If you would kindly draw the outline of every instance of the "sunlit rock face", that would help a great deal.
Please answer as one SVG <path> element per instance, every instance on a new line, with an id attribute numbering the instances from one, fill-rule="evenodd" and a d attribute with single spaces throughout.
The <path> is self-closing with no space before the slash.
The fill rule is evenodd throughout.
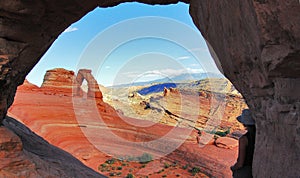
<path id="1" fill-rule="evenodd" d="M 92 74 L 92 71 L 87 69 L 80 69 L 78 72 L 76 79 L 77 84 L 76 95 L 78 95 L 80 96 L 82 92 L 80 92 L 81 90 L 80 86 L 81 86 L 84 80 L 86 80 L 87 81 L 88 89 L 87 93 L 87 97 L 95 98 L 99 98 L 102 99 L 103 97 L 102 93 L 99 88 L 99 86 L 96 80 Z"/>
<path id="2" fill-rule="evenodd" d="M 254 177 L 297 177 L 300 173 L 298 166 L 300 161 L 300 120 L 299 116 L 300 100 L 299 90 L 300 86 L 300 22 L 300 4 L 298 0 L 239 0 L 235 1 L 223 0 L 190 0 L 190 13 L 195 23 L 212 48 L 212 52 L 219 67 L 243 95 L 254 114 L 257 125 L 257 139 L 254 162 Z M 13 100 L 17 86 L 23 83 L 25 77 L 61 32 L 74 22 L 78 20 L 88 12 L 99 6 L 103 7 L 112 6 L 125 1 L 120 0 L 106 1 L 93 0 L 87 1 L 66 0 L 62 1 L 55 0 L 37 1 L 3 0 L 0 7 L 0 85 L 0 117 L 2 121 Z M 152 4 L 165 4 L 179 2 L 175 0 L 138 0 L 142 2 Z"/>
<path id="3" fill-rule="evenodd" d="M 53 95 L 60 94 L 72 96 L 73 94 L 73 88 L 77 88 L 78 86 L 77 82 L 76 81 L 76 76 L 74 72 L 61 68 L 55 68 L 57 69 L 48 70 L 45 75 L 42 83 L 41 88 L 45 94 Z"/>
<path id="4" fill-rule="evenodd" d="M 83 94 L 83 90 L 82 92 L 81 86 L 84 80 L 86 80 L 88 85 L 87 96 L 88 97 L 94 98 L 98 98 L 102 99 L 103 97 L 102 93 L 99 88 L 99 86 L 92 74 L 92 71 L 87 69 L 80 69 L 77 74 L 76 76 L 74 72 L 74 71 L 67 70 L 62 68 L 55 68 L 57 69 L 48 70 L 45 75 L 44 78 L 41 88 L 41 89 L 45 94 L 54 95 L 59 94 L 57 95 L 78 96 L 82 96 Z M 24 88 L 23 84 L 21 86 Z"/>
<path id="5" fill-rule="evenodd" d="M 6 117 L 3 122 L 4 126 L 0 126 L 0 132 L 1 136 L 0 141 L 0 177 L 65 177 L 63 178 L 72 177 L 105 177 L 82 164 L 79 160 L 75 159 L 72 155 L 56 147 L 51 145 L 46 141 L 29 130 L 29 129 L 19 122 L 11 118 Z"/>

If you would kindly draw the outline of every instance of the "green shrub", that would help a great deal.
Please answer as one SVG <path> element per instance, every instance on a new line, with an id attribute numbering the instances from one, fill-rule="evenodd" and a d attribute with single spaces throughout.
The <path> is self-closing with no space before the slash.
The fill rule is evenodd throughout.
<path id="1" fill-rule="evenodd" d="M 108 164 L 104 163 L 102 164 L 101 165 L 102 169 L 103 168 L 107 167 L 107 165 Z"/>
<path id="2" fill-rule="evenodd" d="M 162 170 L 158 171 L 158 173 L 164 172 L 164 169 L 160 169 Z"/>
<path id="3" fill-rule="evenodd" d="M 116 173 L 113 172 L 109 173 L 109 176 L 115 176 L 115 174 Z"/>
<path id="4" fill-rule="evenodd" d="M 195 175 L 200 172 L 200 168 L 196 167 L 193 167 L 189 172 L 193 174 L 191 175 Z"/>
<path id="5" fill-rule="evenodd" d="M 178 164 L 177 161 L 175 161 L 172 163 L 172 167 L 178 166 L 176 165 Z"/>
<path id="6" fill-rule="evenodd" d="M 171 166 L 167 163 L 164 163 L 164 168 L 166 168 L 166 169 L 170 167 Z"/>
<path id="7" fill-rule="evenodd" d="M 185 166 L 181 166 L 183 167 L 181 168 L 185 170 L 189 167 L 187 163 Z"/>
<path id="8" fill-rule="evenodd" d="M 137 156 L 137 160 L 141 163 L 147 163 L 153 160 L 153 158 L 151 154 L 147 153 L 143 153 L 143 155 L 138 157 Z"/>
<path id="9" fill-rule="evenodd" d="M 118 170 L 122 170 L 122 166 L 118 166 L 117 169 Z"/>
<path id="10" fill-rule="evenodd" d="M 221 137 L 224 137 L 228 134 L 225 132 L 221 131 L 217 131 L 216 130 L 215 135 L 217 135 Z"/>
<path id="11" fill-rule="evenodd" d="M 127 178 L 134 178 L 133 174 L 129 173 L 128 173 L 126 177 Z"/>
<path id="12" fill-rule="evenodd" d="M 114 159 L 116 158 L 113 158 L 106 160 L 106 163 L 109 164 L 114 164 L 116 160 Z"/>
<path id="13" fill-rule="evenodd" d="M 108 168 L 106 163 L 104 163 L 98 166 L 98 170 L 101 170 L 101 172 L 107 171 L 107 167 Z"/>

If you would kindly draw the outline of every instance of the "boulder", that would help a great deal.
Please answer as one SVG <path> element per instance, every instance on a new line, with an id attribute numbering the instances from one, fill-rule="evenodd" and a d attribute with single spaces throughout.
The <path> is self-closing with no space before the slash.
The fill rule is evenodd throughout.
<path id="1" fill-rule="evenodd" d="M 220 137 L 215 140 L 215 145 L 218 147 L 227 149 L 231 149 L 238 146 L 238 140 L 228 137 Z"/>

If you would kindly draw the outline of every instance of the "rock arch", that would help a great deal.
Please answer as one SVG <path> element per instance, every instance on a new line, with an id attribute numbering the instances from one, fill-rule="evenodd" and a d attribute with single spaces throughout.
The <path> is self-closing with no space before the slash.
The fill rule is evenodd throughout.
<path id="1" fill-rule="evenodd" d="M 183 2 L 190 3 L 190 13 L 194 22 L 211 47 L 211 52 L 218 66 L 222 68 L 226 76 L 243 95 L 248 105 L 253 112 L 257 125 L 257 136 L 254 165 L 254 177 L 297 177 L 300 173 L 299 165 L 300 159 L 300 96 L 299 92 L 300 84 L 300 4 L 298 0 L 271 0 L 267 1 L 257 0 L 183 0 Z M 28 1 L 16 0 L 2 0 L 0 9 L 0 122 L 5 115 L 8 107 L 12 104 L 17 86 L 23 83 L 25 77 L 58 36 L 71 24 L 78 20 L 88 12 L 97 7 L 103 7 L 114 6 L 127 0 L 120 0 L 103 1 L 95 0 L 84 1 L 72 0 L 32 0 Z M 180 2 L 177 0 L 136 0 L 139 2 L 151 4 L 167 4 Z"/>
<path id="2" fill-rule="evenodd" d="M 99 88 L 99 86 L 97 82 L 93 76 L 92 73 L 92 71 L 88 69 L 80 69 L 78 72 L 76 79 L 77 86 L 76 88 L 75 95 L 80 96 L 82 96 L 82 91 L 80 87 L 85 79 L 87 81 L 88 87 L 87 96 L 93 98 L 98 98 L 102 99 L 103 97 L 102 93 Z"/>

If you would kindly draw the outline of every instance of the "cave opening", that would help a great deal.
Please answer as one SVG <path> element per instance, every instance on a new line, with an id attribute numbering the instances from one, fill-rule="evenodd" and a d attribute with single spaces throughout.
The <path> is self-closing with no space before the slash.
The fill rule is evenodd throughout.
<path id="1" fill-rule="evenodd" d="M 220 117 L 223 117 L 226 105 L 228 92 L 236 91 L 220 72 L 212 59 L 205 41 L 193 23 L 188 13 L 188 5 L 181 3 L 174 5 L 154 7 L 137 3 L 129 3 L 112 8 L 112 12 L 97 8 L 77 22 L 66 28 L 26 78 L 37 85 L 49 95 L 58 95 L 57 102 L 62 103 L 68 101 L 65 96 L 75 96 L 72 101 L 75 108 L 79 108 L 83 105 L 91 105 L 89 98 L 97 98 L 102 100 L 104 90 L 110 90 L 110 96 L 106 96 L 109 92 L 104 93 L 104 101 L 114 106 L 118 114 L 125 122 L 138 128 L 150 128 L 154 123 L 137 122 L 126 117 L 138 118 L 147 115 L 143 119 L 153 122 L 183 128 L 189 127 L 189 131 L 174 131 L 173 135 L 189 135 L 196 129 L 198 133 L 200 129 L 207 133 L 219 132 L 221 121 Z M 181 84 L 188 95 L 184 97 L 178 95 L 179 89 L 169 88 L 168 100 L 152 94 L 148 99 L 139 96 L 137 90 L 131 89 L 151 84 L 152 83 L 188 83 Z M 198 91 L 193 94 L 188 88 L 203 79 L 206 85 L 204 90 L 212 90 L 225 92 L 220 94 L 219 100 L 223 104 L 218 104 L 216 96 L 207 94 L 203 90 L 201 95 L 209 101 L 207 113 L 201 115 L 204 123 L 208 122 L 212 124 L 196 125 L 199 115 L 201 102 L 192 98 L 199 98 Z M 102 113 L 113 109 L 96 100 L 95 104 L 100 106 L 100 112 L 98 107 L 94 110 L 88 110 L 78 109 L 75 113 L 75 118 L 81 117 L 85 119 L 77 119 L 78 125 L 82 130 L 90 127 L 89 119 L 81 114 L 88 112 Z M 163 153 L 153 152 L 154 158 L 160 157 L 174 150 L 186 140 L 181 140 L 170 148 L 166 148 Z M 132 115 L 119 106 L 121 102 L 123 95 L 131 105 L 126 105 L 139 115 Z M 65 149 L 63 141 L 53 140 L 47 136 L 50 142 Z M 81 160 L 88 162 L 89 159 L 81 157 L 81 153 L 68 150 Z M 125 87 L 126 89 L 116 90 L 104 88 L 108 86 L 112 88 Z M 161 145 L 154 142 L 155 147 L 149 147 L 156 151 Z M 202 139 L 202 144 L 206 144 L 211 138 L 210 137 Z M 126 12 L 131 12 L 123 18 L 117 17 Z M 67 122 L 75 124 L 70 117 L 66 117 Z M 232 120 L 235 116 L 228 116 L 224 119 Z M 136 150 L 136 157 L 144 153 Z M 107 149 L 96 147 L 107 154 Z M 47 74 L 41 82 L 41 77 L 47 70 Z M 117 157 L 120 153 L 118 149 L 113 155 Z M 14 104 L 9 112 L 14 114 Z M 46 135 L 38 130 L 33 128 L 39 134 Z M 214 82 L 209 78 L 220 78 Z M 228 131 L 229 127 L 224 127 L 222 131 Z M 238 108 L 235 115 L 239 113 L 242 108 Z M 68 85 L 72 86 L 73 90 L 68 90 Z M 83 96 L 83 100 L 79 100 L 77 96 Z M 224 174 L 225 169 L 216 174 Z M 91 163 L 87 163 L 91 167 L 96 166 Z M 98 90 L 98 83 L 103 85 Z M 182 161 L 180 156 L 175 161 Z M 97 144 L 89 139 L 89 143 Z M 108 98 L 114 98 L 112 103 Z M 141 139 L 138 134 L 135 139 Z M 134 8 L 141 9 L 133 12 Z M 168 101 L 165 105 L 160 102 Z M 57 133 L 55 137 L 62 137 Z M 91 30 L 90 25 L 96 28 Z M 129 94 L 133 97 L 128 100 Z M 19 118 L 25 117 L 17 114 Z M 93 136 L 88 133 L 86 137 Z M 17 103 L 22 101 L 17 98 Z M 112 45 L 110 41 L 116 41 Z M 234 156 L 232 151 L 229 155 Z M 152 135 L 146 137 L 157 137 Z M 156 139 L 165 142 L 169 141 Z M 43 98 L 46 103 L 47 98 Z M 212 121 L 207 121 L 215 117 Z M 144 109 L 148 111 L 139 111 Z M 38 102 L 41 102 L 39 97 Z"/>
<path id="2" fill-rule="evenodd" d="M 213 55 L 219 56 L 220 60 L 218 66 L 222 66 L 225 74 L 233 83 L 237 89 L 241 91 L 254 115 L 258 132 L 255 151 L 253 172 L 255 177 L 297 177 L 300 171 L 298 167 L 299 159 L 299 132 L 299 95 L 294 94 L 299 88 L 299 73 L 295 68 L 284 74 L 287 67 L 300 66 L 296 60 L 291 60 L 290 56 L 299 56 L 300 20 L 300 6 L 297 0 L 285 1 L 267 1 L 263 3 L 255 1 L 236 1 L 232 2 L 208 0 L 199 1 L 190 0 L 190 13 L 196 26 L 215 51 L 211 51 Z M 70 25 L 98 6 L 103 7 L 115 6 L 125 1 L 120 0 L 110 1 L 89 1 L 82 4 L 77 1 L 35 1 L 31 3 L 20 1 L 7 1 L 1 3 L 1 38 L 0 42 L 1 50 L 0 60 L 1 69 L 0 86 L 1 90 L 0 99 L 0 119 L 3 124 L 7 123 L 3 121 L 8 109 L 13 103 L 17 87 L 24 81 L 25 77 L 59 35 Z M 177 0 L 142 0 L 138 2 L 153 4 L 162 4 L 177 3 Z M 83 154 L 84 159 L 89 159 L 89 155 Z M 21 133 L 20 138 L 27 139 Z M 35 119 L 28 116 L 28 120 Z M 36 130 L 40 130 L 38 123 Z M 30 88 L 35 91 L 35 86 Z M 290 62 L 296 64 L 292 66 Z M 277 160 L 274 155 L 278 155 Z M 42 105 L 42 99 L 39 104 Z M 64 97 L 63 93 L 60 97 Z"/>

